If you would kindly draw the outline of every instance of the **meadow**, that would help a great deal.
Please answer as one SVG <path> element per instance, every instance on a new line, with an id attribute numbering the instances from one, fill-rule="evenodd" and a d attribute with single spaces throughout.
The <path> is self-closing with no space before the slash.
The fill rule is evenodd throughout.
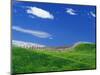
<path id="1" fill-rule="evenodd" d="M 96 69 L 96 45 L 94 44 L 79 44 L 74 47 L 67 49 L 67 48 L 63 50 L 56 50 L 52 48 L 51 49 L 53 50 L 47 49 L 49 48 L 43 49 L 35 49 L 23 48 L 15 46 L 12 47 L 12 72 L 13 74 L 22 73 L 29 73 L 44 72 L 61 71 L 83 70 L 87 70 Z"/>

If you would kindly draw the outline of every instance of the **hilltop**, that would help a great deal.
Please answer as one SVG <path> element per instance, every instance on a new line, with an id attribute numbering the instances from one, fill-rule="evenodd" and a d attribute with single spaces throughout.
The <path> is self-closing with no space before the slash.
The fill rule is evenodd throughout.
<path id="1" fill-rule="evenodd" d="M 51 47 L 39 44 L 30 42 L 17 41 L 13 40 L 12 43 L 13 46 L 16 47 L 26 48 L 33 49 L 43 49 L 52 50 L 50 49 L 55 50 L 63 50 L 61 51 L 65 50 L 69 50 L 71 47 L 71 49 L 74 48 L 75 49 L 76 48 L 80 48 L 84 49 L 84 45 L 86 48 L 86 45 L 88 49 L 88 47 L 90 48 L 93 47 L 95 48 L 95 44 L 90 42 L 81 42 L 81 41 L 69 46 L 67 45 L 63 46 L 59 46 Z M 90 47 L 88 46 L 90 46 L 92 47 Z"/>

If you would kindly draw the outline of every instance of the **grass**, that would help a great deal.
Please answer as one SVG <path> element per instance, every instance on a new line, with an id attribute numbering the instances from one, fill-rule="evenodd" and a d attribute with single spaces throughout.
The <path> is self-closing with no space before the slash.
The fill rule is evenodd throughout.
<path id="1" fill-rule="evenodd" d="M 61 51 L 53 50 L 45 49 L 47 50 L 42 49 L 38 50 L 37 49 L 31 50 L 33 49 L 27 49 L 13 46 L 12 49 L 12 73 L 27 73 L 27 72 L 29 73 L 34 72 L 32 73 L 37 72 L 43 72 L 58 71 L 76 70 L 95 69 L 96 67 L 96 59 L 95 55 L 96 51 L 95 44 L 80 44 L 78 45 L 73 48 L 66 50 L 68 49 Z"/>

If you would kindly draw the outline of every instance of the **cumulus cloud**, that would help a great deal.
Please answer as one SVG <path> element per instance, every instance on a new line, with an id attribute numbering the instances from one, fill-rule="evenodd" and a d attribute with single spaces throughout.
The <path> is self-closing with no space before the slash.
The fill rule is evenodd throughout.
<path id="1" fill-rule="evenodd" d="M 77 12 L 71 8 L 67 8 L 66 10 L 66 14 L 67 13 L 71 15 L 78 15 L 74 12 Z"/>
<path id="2" fill-rule="evenodd" d="M 92 12 L 90 12 L 91 16 L 96 17 L 96 14 Z"/>
<path id="3" fill-rule="evenodd" d="M 25 33 L 30 34 L 37 37 L 42 38 L 47 38 L 51 39 L 51 34 L 50 34 L 46 32 L 34 30 L 26 29 L 16 26 L 13 26 L 12 29 L 17 31 Z"/>
<path id="4" fill-rule="evenodd" d="M 28 7 L 28 9 L 26 11 L 27 13 L 34 16 L 34 15 L 40 18 L 47 19 L 54 19 L 54 17 L 50 12 L 40 8 L 36 7 Z"/>

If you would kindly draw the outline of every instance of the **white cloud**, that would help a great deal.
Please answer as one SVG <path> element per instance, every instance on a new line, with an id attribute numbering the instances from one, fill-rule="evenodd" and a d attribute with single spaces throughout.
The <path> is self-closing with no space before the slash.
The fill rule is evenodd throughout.
<path id="1" fill-rule="evenodd" d="M 78 15 L 74 12 L 77 12 L 71 8 L 67 8 L 66 10 L 66 14 L 67 13 L 71 15 Z"/>
<path id="2" fill-rule="evenodd" d="M 97 15 L 92 12 L 90 12 L 91 16 L 96 17 L 96 16 Z"/>
<path id="3" fill-rule="evenodd" d="M 47 19 L 54 19 L 54 17 L 50 12 L 37 7 L 28 7 L 28 9 L 26 11 L 27 13 L 34 16 L 34 15 L 40 18 Z"/>
<path id="4" fill-rule="evenodd" d="M 37 37 L 42 38 L 51 38 L 51 34 L 50 34 L 46 32 L 34 30 L 25 29 L 17 26 L 13 26 L 12 29 L 17 31 L 25 33 L 30 34 Z"/>
<path id="5" fill-rule="evenodd" d="M 46 46 L 41 44 L 29 42 L 22 41 L 16 40 L 12 40 L 12 44 L 17 46 L 20 47 L 26 47 L 24 46 L 31 47 L 46 47 Z"/>

